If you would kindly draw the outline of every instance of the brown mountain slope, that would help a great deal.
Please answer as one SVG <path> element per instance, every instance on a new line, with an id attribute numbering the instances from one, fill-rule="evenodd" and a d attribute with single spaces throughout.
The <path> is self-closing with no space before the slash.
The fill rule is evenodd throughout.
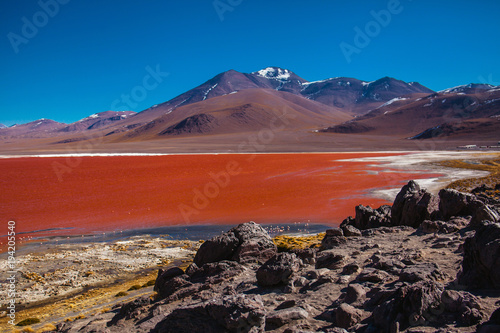
<path id="1" fill-rule="evenodd" d="M 285 125 L 281 130 L 298 130 L 311 131 L 320 126 L 326 126 L 333 123 L 338 123 L 348 120 L 351 116 L 335 108 L 328 107 L 320 103 L 308 100 L 302 97 L 285 92 L 267 89 L 249 89 L 236 93 L 218 97 L 181 107 L 152 121 L 124 133 L 116 131 L 107 134 L 113 137 L 115 141 L 153 139 L 160 136 L 179 135 L 221 134 L 258 131 L 266 128 L 277 127 L 277 121 Z"/>
<path id="2" fill-rule="evenodd" d="M 498 129 L 498 117 L 500 113 L 500 91 L 494 89 L 473 94 L 457 93 L 435 93 L 422 98 L 402 100 L 395 100 L 389 105 L 383 106 L 370 112 L 363 116 L 339 125 L 332 126 L 323 130 L 323 132 L 342 133 L 369 133 L 375 135 L 389 135 L 404 138 L 414 138 L 426 130 L 430 131 L 442 125 L 449 128 L 439 133 L 435 131 L 434 136 L 450 136 L 467 129 L 468 135 L 483 135 L 479 132 L 487 129 L 493 133 Z M 427 133 L 423 138 L 433 134 Z M 477 132 L 473 130 L 477 127 Z"/>

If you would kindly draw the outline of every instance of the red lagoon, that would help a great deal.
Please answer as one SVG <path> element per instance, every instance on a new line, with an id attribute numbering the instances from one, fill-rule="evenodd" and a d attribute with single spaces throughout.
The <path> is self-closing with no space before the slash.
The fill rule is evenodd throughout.
<path id="1" fill-rule="evenodd" d="M 0 235 L 7 235 L 7 221 L 16 221 L 16 233 L 56 228 L 72 228 L 61 232 L 65 234 L 82 234 L 115 230 L 190 224 L 235 224 L 251 220 L 261 223 L 278 223 L 307 222 L 335 225 L 354 212 L 354 207 L 359 204 L 375 207 L 389 202 L 369 195 L 371 190 L 387 187 L 398 187 L 409 179 L 429 178 L 437 175 L 406 172 L 392 172 L 367 162 L 341 160 L 373 156 L 391 156 L 397 154 L 367 153 L 325 153 L 299 154 L 220 154 L 139 156 L 36 157 L 12 158 L 0 159 L 0 184 L 1 222 L 5 230 L 0 230 Z"/>

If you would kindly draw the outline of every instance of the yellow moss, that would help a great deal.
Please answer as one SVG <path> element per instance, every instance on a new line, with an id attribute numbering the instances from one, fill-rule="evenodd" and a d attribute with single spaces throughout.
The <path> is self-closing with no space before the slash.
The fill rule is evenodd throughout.
<path id="1" fill-rule="evenodd" d="M 77 319 L 82 319 L 86 318 L 86 316 L 82 314 L 81 314 L 76 317 L 74 318 Z"/>
<path id="2" fill-rule="evenodd" d="M 472 178 L 455 181 L 449 184 L 446 188 L 459 190 L 460 191 L 468 192 L 478 186 L 484 184 L 490 187 L 495 187 L 496 184 L 500 183 L 500 156 L 496 155 L 494 158 L 486 159 L 458 160 L 454 160 L 438 162 L 438 165 L 446 167 L 466 169 L 486 171 L 490 173 L 488 176 L 476 178 Z"/>
<path id="3" fill-rule="evenodd" d="M 277 247 L 279 252 L 286 252 L 295 249 L 315 248 L 320 246 L 321 242 L 325 235 L 325 233 L 320 233 L 320 234 L 309 236 L 290 236 L 282 235 L 274 237 L 273 240 Z"/>

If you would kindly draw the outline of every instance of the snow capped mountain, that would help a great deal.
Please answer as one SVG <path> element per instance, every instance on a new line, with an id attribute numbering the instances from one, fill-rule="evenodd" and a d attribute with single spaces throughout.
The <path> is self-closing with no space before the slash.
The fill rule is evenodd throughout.
<path id="1" fill-rule="evenodd" d="M 104 112 L 96 113 L 64 127 L 59 130 L 61 132 L 65 132 L 82 131 L 86 130 L 95 129 L 109 125 L 115 122 L 123 120 L 128 118 L 136 114 L 136 112 L 130 111 L 106 111 Z"/>
<path id="2" fill-rule="evenodd" d="M 7 126 L 3 124 L 0 124 L 0 129 L 3 128 L 7 128 Z"/>
<path id="3" fill-rule="evenodd" d="M 442 94 L 457 93 L 473 93 L 477 92 L 490 90 L 498 87 L 495 86 L 490 84 L 481 84 L 469 83 L 471 84 L 457 86 L 440 91 L 438 92 Z"/>
<path id="4" fill-rule="evenodd" d="M 283 81 L 286 81 L 290 79 L 292 72 L 286 69 L 284 69 L 277 67 L 268 67 L 266 68 L 250 74 L 255 74 L 265 78 L 267 79 L 271 79 Z"/>

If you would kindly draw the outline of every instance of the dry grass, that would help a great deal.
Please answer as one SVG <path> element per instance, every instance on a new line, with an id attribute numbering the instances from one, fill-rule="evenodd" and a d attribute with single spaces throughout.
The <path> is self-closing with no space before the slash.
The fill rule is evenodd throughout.
<path id="1" fill-rule="evenodd" d="M 290 236 L 282 235 L 274 237 L 273 240 L 277 247 L 279 252 L 286 252 L 295 249 L 300 249 L 320 247 L 321 242 L 325 235 L 325 233 L 320 233 L 320 234 L 309 236 Z"/>
<path id="2" fill-rule="evenodd" d="M 16 315 L 20 320 L 36 317 L 40 319 L 42 323 L 48 321 L 53 321 L 52 316 L 57 317 L 66 317 L 63 321 L 73 321 L 82 317 L 80 316 L 75 316 L 76 308 L 79 312 L 83 312 L 87 309 L 117 299 L 113 296 L 120 291 L 125 290 L 136 284 L 144 285 L 150 283 L 151 280 L 155 279 L 158 271 L 154 270 L 143 276 L 137 276 L 124 283 L 100 287 L 87 291 L 81 294 L 72 296 L 52 303 L 19 311 Z M 0 318 L 0 333 L 6 331 L 12 327 L 7 323 L 8 317 Z"/>
<path id="3" fill-rule="evenodd" d="M 47 324 L 46 324 L 41 328 L 36 331 L 38 333 L 49 332 L 56 331 L 56 326 L 50 323 L 49 323 Z"/>
<path id="4" fill-rule="evenodd" d="M 486 159 L 451 160 L 439 162 L 438 165 L 446 167 L 468 169 L 486 171 L 490 173 L 489 175 L 485 177 L 464 179 L 465 180 L 459 180 L 451 183 L 445 188 L 455 189 L 460 191 L 469 192 L 473 189 L 483 184 L 490 187 L 494 188 L 496 184 L 500 183 L 500 155 L 495 154 L 494 157 Z"/>

